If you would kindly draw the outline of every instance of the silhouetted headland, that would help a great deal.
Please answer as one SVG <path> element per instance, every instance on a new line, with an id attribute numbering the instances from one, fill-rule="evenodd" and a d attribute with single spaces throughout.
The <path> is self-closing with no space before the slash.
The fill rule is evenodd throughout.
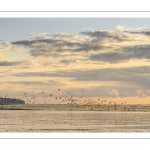
<path id="1" fill-rule="evenodd" d="M 12 105 L 16 104 L 14 105 L 19 104 L 25 104 L 25 102 L 23 100 L 11 98 L 5 98 L 1 97 L 0 100 L 0 105 L 10 105 L 14 104 Z"/>

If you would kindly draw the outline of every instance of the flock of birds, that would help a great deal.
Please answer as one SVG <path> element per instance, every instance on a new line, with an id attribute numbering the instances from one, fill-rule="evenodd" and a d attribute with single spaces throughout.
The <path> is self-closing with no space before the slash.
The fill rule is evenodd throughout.
<path id="1" fill-rule="evenodd" d="M 81 126 L 75 130 L 80 131 L 87 131 L 92 129 L 86 129 L 90 123 L 93 127 L 93 124 L 98 125 L 100 125 L 98 131 L 99 130 L 103 130 L 100 126 L 106 125 L 104 123 L 104 122 L 108 125 L 104 130 L 112 132 L 116 131 L 117 129 L 118 131 L 117 126 L 121 125 L 125 126 L 130 124 L 129 119 L 134 124 L 136 131 L 140 130 L 141 126 L 138 127 L 139 123 L 143 123 L 141 121 L 139 122 L 136 120 L 131 119 L 130 113 L 126 113 L 126 115 L 122 123 L 118 120 L 122 119 L 115 115 L 105 117 L 105 114 L 100 114 L 96 112 L 90 114 L 84 113 L 74 114 L 74 112 L 70 112 L 65 114 L 60 112 L 59 111 L 59 115 L 55 114 L 54 115 L 48 112 L 47 114 L 43 113 L 40 113 L 36 114 L 36 112 L 29 111 L 25 113 L 18 113 L 16 110 L 16 113 L 1 113 L 0 116 L 2 118 L 0 122 L 2 126 L 6 125 L 7 129 L 2 129 L 2 131 L 9 132 L 15 131 L 19 132 L 22 131 L 24 132 L 29 131 L 37 132 L 41 131 L 43 132 L 52 131 L 57 131 L 57 127 L 55 130 L 55 127 L 63 125 L 63 126 L 67 127 L 71 127 L 76 125 Z M 62 93 L 60 89 L 58 89 L 57 94 L 45 94 L 45 92 L 43 92 L 30 96 L 26 93 L 23 93 L 23 96 L 19 98 L 15 97 L 13 98 L 16 99 L 20 99 L 25 101 L 27 107 L 34 106 L 39 102 L 38 98 L 42 98 L 39 100 L 41 101 L 43 105 L 41 106 L 49 106 L 46 104 L 63 104 L 59 107 L 63 106 L 67 106 L 71 108 L 71 106 L 73 106 L 72 108 L 80 108 L 75 110 L 87 110 L 86 108 L 88 108 L 88 110 L 112 111 L 117 111 L 121 110 L 126 111 L 135 111 L 138 109 L 136 108 L 141 108 L 141 104 L 135 105 L 129 105 L 125 102 L 119 103 L 119 104 L 113 101 L 103 100 L 100 98 L 93 100 L 90 98 L 84 97 L 83 90 L 81 90 L 81 95 L 77 97 L 71 94 L 71 92 L 67 92 L 64 96 Z M 146 124 L 146 128 L 150 131 L 150 124 Z M 0 96 L 0 98 L 10 98 L 8 97 L 10 96 L 6 95 L 4 96 Z M 69 131 L 69 129 L 66 128 L 66 130 L 59 129 L 64 132 Z M 48 126 L 49 127 L 53 127 L 54 125 L 54 129 L 48 129 L 50 128 L 44 129 Z M 11 124 L 17 124 L 13 127 L 11 127 Z M 142 116 L 138 116 L 142 118 L 143 120 Z M 19 128 L 17 128 L 17 125 L 18 125 Z M 71 129 L 70 129 L 71 132 L 73 130 Z M 110 124 L 107 122 L 108 120 Z M 65 119 L 68 118 L 68 120 Z M 113 128 L 111 127 L 114 126 Z M 38 127 L 37 129 L 35 128 Z"/>
<path id="2" fill-rule="evenodd" d="M 80 109 L 85 109 L 86 106 L 94 106 L 89 109 L 91 110 L 100 110 L 113 111 L 117 110 L 126 111 L 134 111 L 138 108 L 139 111 L 140 104 L 136 105 L 136 107 L 132 105 L 123 105 L 127 103 L 125 102 L 120 103 L 122 104 L 117 104 L 117 103 L 113 101 L 101 100 L 99 97 L 97 100 L 93 100 L 90 98 L 84 97 L 83 95 L 84 90 L 81 90 L 81 96 L 75 97 L 69 92 L 68 92 L 63 96 L 61 91 L 62 90 L 58 89 L 58 93 L 56 94 L 51 94 L 53 93 L 47 94 L 46 94 L 43 92 L 29 96 L 25 93 L 24 92 L 23 97 L 19 98 L 15 97 L 13 98 L 16 99 L 24 100 L 26 104 L 38 104 L 39 102 L 39 100 L 37 100 L 40 96 L 41 100 L 40 98 L 40 104 L 66 104 L 70 106 L 80 107 Z M 8 95 L 3 96 L 6 98 L 8 98 Z M 1 96 L 0 96 L 1 99 L 3 97 Z"/>

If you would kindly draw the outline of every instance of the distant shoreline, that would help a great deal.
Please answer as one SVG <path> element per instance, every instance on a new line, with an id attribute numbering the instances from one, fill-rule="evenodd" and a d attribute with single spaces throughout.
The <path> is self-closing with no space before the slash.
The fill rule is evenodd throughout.
<path id="1" fill-rule="evenodd" d="M 65 104 L 26 104 L 21 105 L 17 104 L 18 105 L 0 105 L 0 110 L 47 110 L 52 111 L 56 110 L 59 111 L 63 110 L 70 111 L 114 111 L 131 112 L 129 111 L 136 112 L 140 112 L 138 111 L 145 112 L 150 112 L 150 106 L 149 104 L 137 105 L 135 104 L 131 105 L 127 104 L 121 105 L 81 105 L 71 104 L 73 105 Z"/>

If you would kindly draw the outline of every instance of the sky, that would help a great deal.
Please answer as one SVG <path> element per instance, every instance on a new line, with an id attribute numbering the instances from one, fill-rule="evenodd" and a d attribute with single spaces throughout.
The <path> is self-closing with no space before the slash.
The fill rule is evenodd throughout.
<path id="1" fill-rule="evenodd" d="M 15 97 L 28 101 L 24 94 L 31 98 L 34 95 L 38 96 L 36 103 L 43 103 L 43 101 L 47 101 L 47 103 L 58 103 L 58 100 L 48 101 L 50 93 L 54 97 L 59 97 L 70 96 L 77 97 L 82 101 L 85 99 L 96 99 L 106 100 L 104 99 L 115 101 L 118 103 L 126 102 L 131 104 L 135 104 L 139 103 L 144 104 L 150 104 L 150 18 L 0 18 L 0 86 L 0 96 Z M 63 103 L 60 100 L 59 103 Z"/>

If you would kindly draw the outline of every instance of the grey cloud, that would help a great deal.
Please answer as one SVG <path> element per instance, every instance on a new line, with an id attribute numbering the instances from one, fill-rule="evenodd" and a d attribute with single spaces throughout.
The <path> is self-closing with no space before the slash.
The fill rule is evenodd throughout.
<path id="1" fill-rule="evenodd" d="M 94 51 L 103 50 L 107 48 L 107 47 L 96 45 L 98 44 L 80 44 L 80 47 L 75 49 L 74 48 L 74 52 L 86 51 L 84 52 L 92 51 L 93 50 Z"/>
<path id="2" fill-rule="evenodd" d="M 111 96 L 109 97 L 119 97 L 117 96 L 123 97 L 136 96 L 140 97 L 141 96 L 137 93 L 137 89 L 141 91 L 145 96 L 150 96 L 150 93 L 146 93 L 150 88 L 150 75 L 149 77 L 150 71 L 150 67 L 148 66 L 141 66 L 141 67 L 121 68 L 107 68 L 103 69 L 83 70 L 73 70 L 63 71 L 43 72 L 25 72 L 13 74 L 13 76 L 17 76 L 34 77 L 38 76 L 41 77 L 56 77 L 61 79 L 61 77 L 65 77 L 69 79 L 71 81 L 86 82 L 90 81 L 94 83 L 95 82 L 106 82 L 110 83 L 110 87 L 109 85 L 105 86 L 97 86 L 99 87 L 88 86 L 87 89 L 88 92 L 85 94 L 93 96 L 91 95 L 97 96 L 98 94 L 105 97 Z M 116 95 L 110 92 L 114 89 L 118 90 L 119 94 L 120 95 Z M 113 82 L 118 83 L 112 86 L 111 83 Z M 94 92 L 90 94 L 90 90 Z"/>
<path id="3" fill-rule="evenodd" d="M 0 82 L 2 84 L 7 84 L 5 83 L 14 84 L 18 84 L 31 85 L 38 85 L 41 86 L 39 85 L 52 86 L 56 86 L 60 85 L 58 86 L 62 85 L 66 85 L 62 83 L 57 81 L 52 80 L 48 80 L 46 81 L 41 82 L 43 81 L 12 81 Z"/>
<path id="4" fill-rule="evenodd" d="M 150 31 L 145 31 L 144 33 L 145 35 L 149 35 L 150 37 Z"/>
<path id="5" fill-rule="evenodd" d="M 110 52 L 104 53 L 92 54 L 89 56 L 89 60 L 96 61 L 101 61 L 113 63 L 113 62 L 116 63 L 123 61 L 125 61 L 131 59 L 141 59 L 145 58 L 146 59 L 150 59 L 150 45 L 135 45 L 137 46 L 124 47 L 118 52 Z"/>
<path id="6" fill-rule="evenodd" d="M 129 59 L 130 58 L 145 58 L 149 59 L 150 57 L 150 45 L 134 45 L 136 46 L 129 47 L 125 47 L 122 49 Z"/>
<path id="7" fill-rule="evenodd" d="M 12 75 L 15 76 L 23 76 L 30 77 L 34 76 L 49 77 L 68 77 L 71 79 L 69 80 L 78 81 L 111 81 L 128 82 L 141 85 L 141 86 L 150 87 L 150 76 L 149 78 L 150 71 L 150 67 L 147 67 L 144 66 L 140 67 L 122 68 L 110 68 L 102 69 L 84 70 L 74 70 L 64 71 L 46 72 L 33 72 L 17 73 Z"/>
<path id="8" fill-rule="evenodd" d="M 127 61 L 131 59 L 150 59 L 150 45 L 135 45 L 131 47 L 132 46 L 116 46 L 116 44 L 114 43 L 125 41 L 134 41 L 134 39 L 130 37 L 133 33 L 134 31 L 130 32 L 124 31 L 125 32 L 120 32 L 113 30 L 115 31 L 89 31 L 81 32 L 82 35 L 89 35 L 91 38 L 90 40 L 88 39 L 83 42 L 79 42 L 77 41 L 75 42 L 76 39 L 71 39 L 69 41 L 69 37 L 71 38 L 71 35 L 58 35 L 55 37 L 59 37 L 59 40 L 51 39 L 46 39 L 28 40 L 12 42 L 12 44 L 16 45 L 20 45 L 27 46 L 30 48 L 28 53 L 34 57 L 40 57 L 38 56 L 45 57 L 49 57 L 51 56 L 56 58 L 57 57 L 64 57 L 63 53 L 66 52 L 71 52 L 67 55 L 72 55 L 79 52 L 88 52 L 89 57 L 88 58 L 89 60 L 96 61 L 100 61 L 113 63 L 117 63 L 123 61 Z M 99 52 L 97 51 L 101 51 L 104 53 L 92 54 L 91 53 L 92 51 Z M 150 31 L 144 31 L 144 34 L 150 34 Z M 68 39 L 63 38 L 67 36 Z M 113 43 L 111 47 L 111 45 L 112 41 Z"/>
<path id="9" fill-rule="evenodd" d="M 42 56 L 49 57 L 49 53 L 47 56 L 48 50 L 46 49 L 40 49 L 38 50 L 30 50 L 30 52 L 29 52 L 32 56 L 37 57 L 38 56 Z"/>
<path id="10" fill-rule="evenodd" d="M 29 61 L 31 60 L 24 60 L 22 61 L 0 61 L 0 67 L 7 67 L 11 66 L 9 67 L 14 66 L 23 67 L 21 68 L 25 67 L 23 68 L 28 68 L 30 64 L 31 66 L 32 62 Z"/>
<path id="11" fill-rule="evenodd" d="M 47 57 L 51 56 L 56 57 L 61 57 L 61 54 L 60 53 L 68 51 L 71 51 L 71 49 L 76 49 L 74 48 L 80 47 L 81 43 L 76 42 L 72 42 L 66 41 L 62 39 L 62 40 L 45 39 L 41 39 L 37 40 L 32 40 L 28 41 L 30 40 L 20 41 L 13 42 L 11 43 L 15 45 L 19 45 L 28 46 L 30 48 L 29 53 L 34 57 L 42 56 L 43 57 Z M 70 48 L 65 49 L 64 50 L 63 46 L 67 46 Z M 40 43 L 40 42 L 49 44 L 51 45 L 45 45 Z"/>
<path id="12" fill-rule="evenodd" d="M 88 35 L 94 37 L 105 37 L 105 38 L 110 36 L 111 35 L 107 32 L 109 31 L 87 31 L 85 32 L 81 32 L 81 34 Z"/>
<path id="13" fill-rule="evenodd" d="M 40 42 L 45 43 L 53 43 L 58 42 L 58 40 L 46 39 L 39 39 L 37 40 L 25 40 L 21 41 L 11 42 L 11 44 L 18 45 L 23 45 L 28 46 L 32 44 Z"/>
<path id="14" fill-rule="evenodd" d="M 61 63 L 66 64 L 75 63 L 77 61 L 75 60 L 70 60 L 64 59 L 60 61 Z"/>
<path id="15" fill-rule="evenodd" d="M 1 61 L 0 64 L 0 66 L 14 66 L 19 65 L 23 62 L 17 61 L 19 62 L 13 62 L 5 61 Z"/>
<path id="16" fill-rule="evenodd" d="M 30 46 L 32 44 L 38 43 L 42 42 L 40 43 L 54 44 L 56 46 L 60 46 L 64 45 L 71 46 L 76 46 L 80 45 L 80 43 L 74 42 L 68 42 L 62 39 L 61 40 L 47 39 L 39 39 L 35 40 L 25 40 L 21 41 L 11 42 L 11 44 L 18 45 Z"/>
<path id="17" fill-rule="evenodd" d="M 126 31 L 127 33 L 134 34 L 139 34 L 146 35 L 150 36 L 150 30 L 146 31 L 132 31 L 128 32 L 130 31 Z"/>
<path id="18" fill-rule="evenodd" d="M 89 57 L 90 60 L 97 61 L 111 62 L 115 62 L 113 63 L 123 61 L 125 59 L 126 59 L 123 54 L 115 52 L 110 52 L 108 53 L 103 53 L 95 54 L 91 54 Z"/>
<path id="19" fill-rule="evenodd" d="M 75 46 L 79 46 L 83 43 L 75 42 L 69 42 L 62 39 L 60 44 L 59 42 L 54 44 L 56 45 L 54 46 L 64 46 L 64 45 L 72 47 L 73 46 L 74 47 Z"/>
<path id="20" fill-rule="evenodd" d="M 90 41 L 80 42 L 70 42 L 69 39 L 64 39 L 65 35 L 59 35 L 59 40 L 51 39 L 42 39 L 30 40 L 26 40 L 13 42 L 10 44 L 19 45 L 27 46 L 30 48 L 30 52 L 29 52 L 32 56 L 37 57 L 37 56 L 48 57 L 52 55 L 52 51 L 55 50 L 55 54 L 57 52 L 58 54 L 53 56 L 59 56 L 59 53 L 67 51 L 70 51 L 71 53 L 78 52 L 84 52 L 97 51 L 104 50 L 112 48 L 108 46 L 105 46 L 97 44 L 98 42 L 99 44 L 100 39 L 95 40 L 94 38 L 90 43 Z M 108 31 L 96 31 L 94 32 L 81 32 L 81 34 L 88 35 L 96 37 L 107 38 L 113 38 L 121 41 L 120 36 L 116 35 L 118 34 L 113 34 Z M 52 45 L 41 45 L 40 42 L 50 44 Z M 69 35 L 66 35 L 66 37 L 70 38 L 73 36 Z M 66 50 L 65 48 L 64 50 L 63 46 L 67 46 Z M 58 36 L 57 34 L 56 38 Z M 75 40 L 74 38 L 73 40 Z M 61 55 L 60 56 L 61 58 Z"/>
<path id="21" fill-rule="evenodd" d="M 119 74 L 123 74 L 124 76 L 128 75 L 137 74 L 139 75 L 146 74 L 150 73 L 150 67 L 148 66 L 141 66 L 139 67 L 122 68 L 111 68 L 97 69 L 81 70 L 75 70 L 59 71 L 53 71 L 49 72 L 51 71 L 45 72 L 25 72 L 13 74 L 13 75 L 20 76 L 46 76 L 63 77 L 75 77 L 83 75 L 87 75 L 102 74 L 100 75 L 106 77 L 106 75 L 110 75 L 110 78 L 113 74 L 115 75 Z"/>
<path id="22" fill-rule="evenodd" d="M 113 39 L 119 41 L 128 41 L 129 40 L 127 35 L 125 34 L 121 34 L 117 32 L 103 31 L 88 31 L 84 32 L 81 32 L 81 34 L 88 35 L 92 37 L 95 37 L 99 39 L 97 40 L 106 39 Z"/>

